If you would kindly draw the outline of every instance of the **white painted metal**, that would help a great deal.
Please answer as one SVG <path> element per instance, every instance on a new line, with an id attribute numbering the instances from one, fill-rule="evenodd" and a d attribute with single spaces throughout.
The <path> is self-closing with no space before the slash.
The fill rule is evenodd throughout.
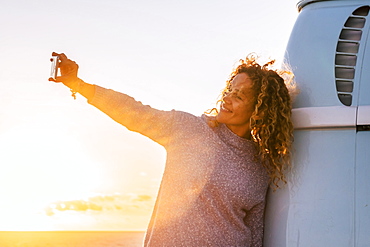
<path id="1" fill-rule="evenodd" d="M 369 125 L 370 127 L 370 106 L 358 106 L 357 123 L 357 125 Z M 370 98 L 370 95 L 369 96 Z"/>
<path id="2" fill-rule="evenodd" d="M 299 108 L 293 109 L 292 118 L 294 124 L 294 128 L 297 130 L 301 129 L 324 128 L 349 127 L 356 127 L 356 121 L 357 107 L 335 106 L 331 106 L 329 107 L 311 107 Z"/>
<path id="3" fill-rule="evenodd" d="M 269 190 L 265 219 L 264 247 L 290 247 L 297 246 L 328 247 L 370 246 L 370 131 L 362 131 L 369 129 L 370 122 L 370 12 L 362 31 L 362 38 L 358 41 L 359 47 L 356 57 L 355 74 L 353 79 L 352 106 L 346 106 L 339 100 L 336 85 L 335 62 L 339 37 L 347 19 L 353 15 L 353 11 L 363 6 L 370 6 L 370 0 L 300 0 L 297 5 L 300 12 L 290 38 L 285 57 L 292 69 L 301 92 L 294 104 L 293 119 L 295 130 L 295 140 L 293 150 L 293 170 L 288 179 L 288 184 L 275 192 Z"/>

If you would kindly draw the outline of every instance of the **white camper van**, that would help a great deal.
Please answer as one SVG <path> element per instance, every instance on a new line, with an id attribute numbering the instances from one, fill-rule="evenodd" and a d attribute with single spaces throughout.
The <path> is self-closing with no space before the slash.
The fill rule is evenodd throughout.
<path id="1" fill-rule="evenodd" d="M 286 50 L 285 58 L 293 70 L 300 92 L 293 106 L 293 120 L 295 127 L 295 138 L 293 163 L 294 171 L 286 187 L 276 192 L 269 191 L 268 204 L 266 209 L 264 246 L 269 247 L 301 246 L 328 247 L 370 246 L 370 33 L 370 0 L 301 0 L 297 5 L 299 13 Z"/>

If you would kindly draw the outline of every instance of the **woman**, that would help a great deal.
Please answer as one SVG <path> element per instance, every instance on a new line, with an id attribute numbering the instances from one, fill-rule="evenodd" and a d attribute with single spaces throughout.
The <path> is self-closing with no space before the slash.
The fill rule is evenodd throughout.
<path id="1" fill-rule="evenodd" d="M 285 182 L 284 173 L 289 164 L 290 149 L 292 138 L 291 105 L 288 91 L 281 76 L 268 68 L 272 63 L 260 66 L 253 56 L 248 56 L 232 73 L 220 100 L 219 110 L 214 109 L 207 114 L 199 117 L 180 111 L 160 111 L 144 105 L 124 94 L 86 83 L 77 77 L 78 65 L 63 54 L 52 54 L 59 55 L 60 61 L 61 76 L 55 79 L 71 89 L 73 96 L 78 92 L 88 99 L 90 103 L 130 130 L 138 132 L 150 138 L 165 147 L 167 154 L 166 165 L 154 210 L 145 238 L 144 246 L 263 246 L 263 219 L 266 193 L 270 183 L 277 188 L 280 181 Z"/>

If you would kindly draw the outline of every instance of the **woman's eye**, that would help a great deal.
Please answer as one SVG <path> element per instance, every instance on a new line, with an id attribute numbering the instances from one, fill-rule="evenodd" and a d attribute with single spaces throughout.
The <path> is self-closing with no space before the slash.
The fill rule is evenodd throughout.
<path id="1" fill-rule="evenodd" d="M 242 98 L 240 94 L 236 92 L 232 94 L 234 95 L 233 96 L 238 99 L 242 100 Z"/>
<path id="2" fill-rule="evenodd" d="M 239 100 L 243 100 L 243 98 L 238 91 L 234 91 L 231 89 L 229 89 L 223 93 L 223 97 L 229 96 L 235 98 Z"/>

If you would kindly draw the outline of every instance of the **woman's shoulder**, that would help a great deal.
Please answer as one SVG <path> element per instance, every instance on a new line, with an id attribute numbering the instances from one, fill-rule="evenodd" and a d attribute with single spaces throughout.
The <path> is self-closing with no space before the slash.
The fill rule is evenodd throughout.
<path id="1" fill-rule="evenodd" d="M 176 123 L 182 125 L 203 125 L 208 122 L 208 117 L 204 115 L 198 116 L 188 112 L 175 110 L 173 110 L 171 111 Z"/>
<path id="2" fill-rule="evenodd" d="M 197 133 L 198 134 L 205 134 L 211 132 L 209 131 L 213 132 L 210 127 L 209 122 L 210 121 L 209 117 L 203 114 L 204 115 L 199 116 L 186 112 L 182 111 L 172 110 L 173 118 L 174 129 L 179 132 L 184 132 L 190 135 Z"/>

